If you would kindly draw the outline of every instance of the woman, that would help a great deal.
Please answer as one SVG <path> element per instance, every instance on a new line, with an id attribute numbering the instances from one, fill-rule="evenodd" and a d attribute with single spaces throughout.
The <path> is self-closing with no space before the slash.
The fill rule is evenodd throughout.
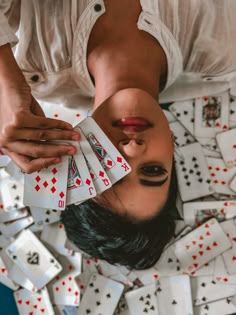
<path id="1" fill-rule="evenodd" d="M 0 83 L 1 89 L 0 144 L 21 169 L 28 173 L 60 161 L 59 157 L 66 154 L 72 155 L 76 152 L 73 146 L 54 146 L 44 141 L 57 139 L 68 140 L 79 140 L 79 135 L 71 130 L 71 126 L 64 122 L 45 118 L 40 107 L 31 94 L 29 84 L 36 99 L 59 100 L 66 105 L 78 104 L 79 96 L 94 97 L 93 116 L 109 137 L 128 161 L 133 171 L 120 182 L 93 201 L 83 204 L 79 210 L 73 206 L 63 213 L 62 217 L 69 237 L 82 249 L 97 257 L 139 268 L 147 267 L 155 262 L 174 232 L 174 222 L 170 212 L 175 200 L 176 183 L 173 162 L 173 138 L 166 119 L 161 110 L 158 101 L 159 94 L 179 96 L 177 87 L 184 83 L 203 80 L 205 76 L 225 75 L 236 70 L 236 46 L 230 39 L 235 32 L 235 24 L 232 12 L 236 7 L 234 0 L 202 1 L 149 0 L 65 1 L 10 1 L 2 4 L 2 11 L 8 19 L 9 26 L 2 15 L 2 36 L 0 36 Z M 19 41 L 14 52 L 18 67 L 8 44 L 16 41 L 12 30 L 17 30 Z M 186 97 L 200 95 L 199 88 L 186 93 Z M 25 81 L 22 71 L 28 81 Z"/>

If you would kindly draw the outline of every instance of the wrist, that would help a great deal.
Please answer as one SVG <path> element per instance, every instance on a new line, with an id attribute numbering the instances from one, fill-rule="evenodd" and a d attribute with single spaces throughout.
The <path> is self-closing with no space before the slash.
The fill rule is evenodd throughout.
<path id="1" fill-rule="evenodd" d="M 25 78 L 20 69 L 14 57 L 10 44 L 6 44 L 2 46 L 0 46 L 0 85 L 3 86 L 18 86 L 23 84 L 27 82 L 26 81 Z"/>

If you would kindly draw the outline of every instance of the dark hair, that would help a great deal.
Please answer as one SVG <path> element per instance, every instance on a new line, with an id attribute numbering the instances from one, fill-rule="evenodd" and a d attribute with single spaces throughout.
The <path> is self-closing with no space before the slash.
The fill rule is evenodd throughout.
<path id="1" fill-rule="evenodd" d="M 118 214 L 96 203 L 91 199 L 79 205 L 70 205 L 62 213 L 61 218 L 65 228 L 68 237 L 79 249 L 95 258 L 103 259 L 112 264 L 118 264 L 137 269 L 145 269 L 150 267 L 156 263 L 160 257 L 164 248 L 174 235 L 175 229 L 175 217 L 173 213 L 176 209 L 177 185 L 176 171 L 173 163 L 170 186 L 167 202 L 161 211 L 154 217 L 148 220 L 136 222 L 126 216 Z"/>

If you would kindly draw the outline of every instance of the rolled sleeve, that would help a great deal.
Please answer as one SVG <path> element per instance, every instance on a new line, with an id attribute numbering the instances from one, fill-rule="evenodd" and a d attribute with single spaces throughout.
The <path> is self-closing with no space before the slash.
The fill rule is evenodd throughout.
<path id="1" fill-rule="evenodd" d="M 14 32 L 11 28 L 8 23 L 8 21 L 5 15 L 1 12 L 0 13 L 0 46 L 1 46 L 5 44 L 10 43 L 12 47 L 13 46 L 18 42 L 18 39 Z"/>

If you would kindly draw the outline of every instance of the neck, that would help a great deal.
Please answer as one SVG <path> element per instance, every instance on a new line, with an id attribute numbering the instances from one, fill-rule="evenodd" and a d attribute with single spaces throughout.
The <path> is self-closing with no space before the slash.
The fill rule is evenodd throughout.
<path id="1" fill-rule="evenodd" d="M 134 56 L 126 53 L 116 54 L 109 53 L 109 50 L 104 50 L 102 54 L 95 55 L 88 59 L 88 68 L 94 80 L 95 86 L 95 97 L 93 109 L 94 110 L 107 99 L 120 90 L 128 88 L 136 88 L 141 89 L 147 92 L 155 98 L 158 99 L 160 82 L 161 82 L 161 77 L 164 72 L 163 69 L 163 58 L 155 58 L 155 62 L 143 58 L 143 57 L 134 59 Z"/>

